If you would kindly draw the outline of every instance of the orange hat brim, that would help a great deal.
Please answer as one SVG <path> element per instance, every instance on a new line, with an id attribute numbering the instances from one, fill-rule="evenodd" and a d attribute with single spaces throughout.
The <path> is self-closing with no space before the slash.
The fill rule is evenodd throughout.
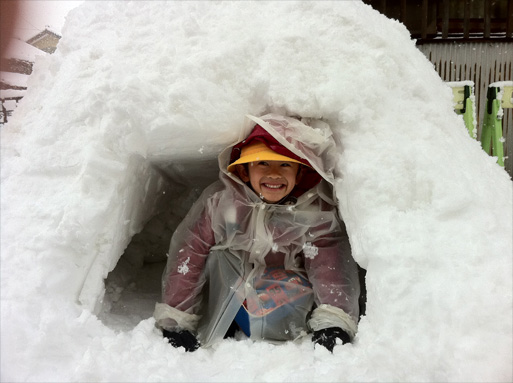
<path id="1" fill-rule="evenodd" d="M 232 173 L 235 169 L 236 165 L 259 161 L 278 161 L 293 162 L 301 164 L 301 162 L 292 158 L 279 154 L 275 152 L 268 147 L 262 142 L 255 142 L 243 148 L 241 154 L 240 158 L 228 166 L 227 170 Z"/>

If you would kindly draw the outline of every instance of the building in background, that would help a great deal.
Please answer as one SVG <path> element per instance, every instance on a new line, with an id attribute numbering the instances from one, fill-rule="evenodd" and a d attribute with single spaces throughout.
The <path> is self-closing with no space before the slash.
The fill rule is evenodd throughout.
<path id="1" fill-rule="evenodd" d="M 40 33 L 25 42 L 14 38 L 10 39 L 9 44 L 2 59 L 0 77 L 0 100 L 1 104 L 0 117 L 0 124 L 6 123 L 16 107 L 18 103 L 23 97 L 26 91 L 28 78 L 32 72 L 33 66 L 37 56 L 45 55 L 53 53 L 56 49 L 60 36 L 46 28 Z"/>
<path id="2" fill-rule="evenodd" d="M 56 49 L 61 36 L 55 33 L 48 29 L 45 29 L 40 33 L 26 41 L 27 43 L 43 51 L 52 54 Z"/>

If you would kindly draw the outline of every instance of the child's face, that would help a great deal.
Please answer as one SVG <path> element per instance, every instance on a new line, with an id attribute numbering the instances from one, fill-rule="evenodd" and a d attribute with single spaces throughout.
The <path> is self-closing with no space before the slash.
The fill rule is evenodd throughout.
<path id="1" fill-rule="evenodd" d="M 259 161 L 247 163 L 247 171 L 244 165 L 238 165 L 239 172 L 241 179 L 245 182 L 249 181 L 254 191 L 262 197 L 267 203 L 275 203 L 281 200 L 291 192 L 300 179 L 299 164 L 295 162 L 279 161 Z"/>

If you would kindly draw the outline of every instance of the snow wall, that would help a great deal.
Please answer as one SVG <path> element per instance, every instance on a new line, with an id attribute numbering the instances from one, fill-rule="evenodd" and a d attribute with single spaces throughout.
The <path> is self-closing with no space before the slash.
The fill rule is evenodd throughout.
<path id="1" fill-rule="evenodd" d="M 134 381 L 234 380 L 379 381 L 512 381 L 512 183 L 506 172 L 467 135 L 462 119 L 452 111 L 452 94 L 411 39 L 405 27 L 358 1 L 324 2 L 86 2 L 69 14 L 57 52 L 37 61 L 27 94 L 1 135 L 1 250 L 2 380 L 39 381 L 129 380 Z M 228 341 L 212 349 L 186 354 L 164 343 L 149 317 L 131 331 L 114 331 L 97 319 L 105 293 L 104 279 L 113 270 L 133 237 L 158 213 L 178 223 L 199 190 L 217 177 L 216 155 L 235 140 L 245 114 L 261 115 L 270 111 L 323 119 L 332 127 L 338 147 L 337 183 L 340 211 L 349 232 L 354 258 L 367 272 L 367 311 L 354 344 L 336 348 L 334 355 L 313 348 L 309 340 L 281 345 Z M 267 361 L 271 353 L 274 362 L 264 375 L 255 361 Z M 236 358 L 238 369 L 227 368 L 234 351 L 246 358 Z M 135 258 L 149 255 L 135 252 Z"/>

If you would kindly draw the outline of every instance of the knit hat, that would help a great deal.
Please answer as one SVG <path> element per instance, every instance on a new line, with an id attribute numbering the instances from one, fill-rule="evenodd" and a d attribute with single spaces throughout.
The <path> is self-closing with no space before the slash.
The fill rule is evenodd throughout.
<path id="1" fill-rule="evenodd" d="M 283 161 L 299 163 L 301 164 L 301 162 L 297 160 L 277 153 L 269 148 L 264 142 L 259 141 L 255 141 L 242 148 L 240 158 L 228 166 L 227 171 L 233 172 L 236 165 L 241 164 L 258 161 Z"/>

